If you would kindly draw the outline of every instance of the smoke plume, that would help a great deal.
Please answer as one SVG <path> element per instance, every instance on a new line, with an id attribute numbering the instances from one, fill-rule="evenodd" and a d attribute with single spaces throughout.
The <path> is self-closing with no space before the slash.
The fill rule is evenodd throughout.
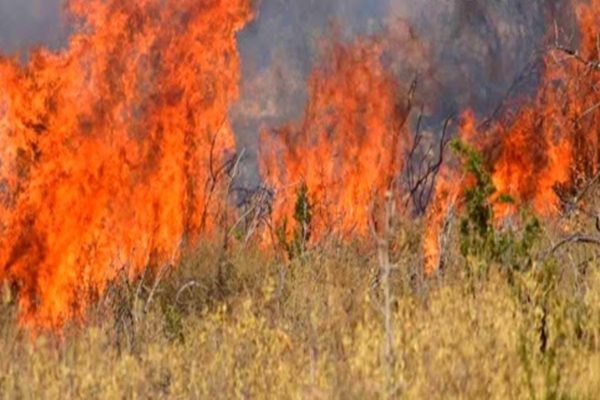
<path id="1" fill-rule="evenodd" d="M 419 41 L 427 52 L 417 63 L 413 54 L 403 53 L 396 48 L 387 54 L 392 64 L 403 66 L 397 72 L 400 81 L 419 79 L 418 96 L 427 111 L 426 123 L 436 127 L 449 114 L 468 108 L 482 115 L 490 114 L 505 97 L 517 95 L 535 87 L 536 77 L 535 62 L 551 23 L 556 22 L 565 36 L 569 36 L 570 2 L 558 0 L 507 0 L 492 2 L 480 0 L 340 0 L 317 1 L 263 0 L 257 18 L 238 36 L 243 68 L 242 97 L 232 112 L 239 147 L 246 149 L 250 167 L 246 169 L 249 181 L 257 182 L 255 163 L 259 131 L 264 128 L 272 128 L 301 116 L 304 108 L 308 76 L 313 67 L 320 62 L 319 43 L 328 40 L 334 33 L 347 42 L 355 38 L 381 35 L 392 36 L 399 25 L 410 30 L 411 39 Z"/>
<path id="2" fill-rule="evenodd" d="M 0 0 L 0 48 L 5 52 L 25 52 L 32 46 L 43 45 L 55 48 L 63 43 L 66 36 L 66 26 L 62 18 L 61 7 L 62 0 Z"/>

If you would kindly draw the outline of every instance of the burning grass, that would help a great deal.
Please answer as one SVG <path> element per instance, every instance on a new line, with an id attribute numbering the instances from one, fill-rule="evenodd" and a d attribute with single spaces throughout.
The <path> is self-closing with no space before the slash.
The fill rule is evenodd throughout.
<path id="1" fill-rule="evenodd" d="M 348 43 L 334 37 L 310 76 L 305 116 L 261 136 L 260 170 L 267 185 L 234 211 L 229 203 L 240 158 L 231 157 L 235 146 L 228 110 L 238 97 L 240 69 L 235 35 L 253 15 L 251 1 L 70 1 L 67 7 L 80 26 L 64 51 L 35 51 L 26 64 L 0 58 L 0 282 L 2 287 L 0 395 L 9 398 L 117 397 L 436 398 L 597 398 L 600 394 L 600 265 L 598 254 L 599 107 L 599 46 L 600 0 L 576 3 L 580 45 L 577 51 L 560 46 L 559 36 L 541 59 L 538 90 L 519 107 L 503 109 L 489 121 L 479 121 L 470 110 L 444 124 L 440 137 L 422 130 L 417 80 L 400 81 L 402 67 L 388 56 L 397 50 L 419 62 L 427 59 L 427 49 L 407 26 Z M 447 149 L 450 130 L 456 130 L 458 139 Z"/>
<path id="2" fill-rule="evenodd" d="M 148 264 L 162 264 L 177 256 L 182 247 L 194 245 L 201 233 L 213 230 L 223 203 L 213 201 L 223 189 L 220 178 L 236 144 L 227 116 L 229 106 L 237 98 L 240 75 L 235 35 L 252 16 L 250 1 L 214 1 L 204 5 L 195 1 L 68 1 L 65 5 L 77 28 L 66 49 L 54 53 L 44 49 L 33 52 L 24 66 L 15 59 L 0 58 L 0 279 L 20 288 L 21 322 L 47 329 L 58 328 L 68 320 L 82 317 L 89 300 L 102 295 L 123 268 L 130 279 L 136 278 Z"/>
<path id="3" fill-rule="evenodd" d="M 125 397 L 204 398 L 208 397 L 301 398 L 445 398 L 531 398 L 547 397 L 596 398 L 600 392 L 600 265 L 594 247 L 563 247 L 549 261 L 536 263 L 531 269 L 509 276 L 499 264 L 484 277 L 474 278 L 466 273 L 456 247 L 444 274 L 435 279 L 421 280 L 417 269 L 420 230 L 412 223 L 398 230 L 391 255 L 396 267 L 392 272 L 393 392 L 389 394 L 382 356 L 385 334 L 379 289 L 373 286 L 378 257 L 351 246 L 332 246 L 311 251 L 289 264 L 237 243 L 224 253 L 221 243 L 207 244 L 190 255 L 160 281 L 148 306 L 148 296 L 155 286 L 155 277 L 147 276 L 143 284 L 121 285 L 110 289 L 106 298 L 89 312 L 86 326 L 71 326 L 63 336 L 43 335 L 34 340 L 14 323 L 17 308 L 6 292 L 3 300 L 0 371 L 0 398 L 100 398 Z M 543 250 L 551 241 L 549 235 L 537 246 Z"/>

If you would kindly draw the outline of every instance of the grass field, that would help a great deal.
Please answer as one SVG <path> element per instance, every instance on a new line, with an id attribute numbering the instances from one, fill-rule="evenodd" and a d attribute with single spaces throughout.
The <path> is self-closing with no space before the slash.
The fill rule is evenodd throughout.
<path id="1" fill-rule="evenodd" d="M 600 395 L 600 263 L 593 245 L 566 244 L 550 256 L 540 257 L 556 235 L 545 226 L 530 267 L 517 270 L 491 263 L 484 274 L 469 273 L 469 261 L 459 254 L 457 244 L 450 244 L 445 269 L 430 279 L 421 276 L 421 227 L 413 223 L 397 229 L 390 245 L 392 258 L 390 324 L 386 328 L 381 285 L 377 282 L 378 256 L 366 241 L 343 245 L 332 243 L 309 249 L 289 263 L 274 254 L 235 243 L 225 252 L 220 243 L 206 243 L 183 259 L 176 268 L 148 275 L 137 284 L 117 283 L 89 314 L 86 323 L 69 326 L 62 335 L 42 334 L 34 338 L 16 323 L 16 307 L 9 288 L 3 289 L 0 344 L 0 398 L 12 399 L 115 398 L 346 398 L 464 398 L 597 399 Z"/>
<path id="2" fill-rule="evenodd" d="M 517 2 L 461 1 L 403 10 L 386 1 L 321 6 L 309 1 L 306 11 L 281 1 L 265 10 L 254 0 L 168 1 L 69 0 L 64 4 L 73 38 L 56 52 L 41 47 L 29 55 L 0 56 L 0 399 L 600 399 L 600 25 L 600 0 Z M 538 45 L 525 30 L 543 22 L 549 29 Z M 248 43 L 271 36 L 305 44 Z M 325 13 L 349 19 L 349 29 Z M 260 176 L 262 188 L 246 188 L 249 182 Z M 356 26 L 351 10 L 368 19 Z M 262 25 L 259 17 L 273 14 L 271 21 Z"/>

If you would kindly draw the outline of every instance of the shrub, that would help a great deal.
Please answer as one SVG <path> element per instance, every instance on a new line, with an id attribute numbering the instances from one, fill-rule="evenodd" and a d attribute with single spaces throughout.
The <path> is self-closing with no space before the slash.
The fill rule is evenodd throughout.
<path id="1" fill-rule="evenodd" d="M 280 244 L 287 253 L 289 260 L 303 256 L 311 237 L 312 209 L 312 205 L 310 201 L 308 188 L 306 184 L 302 184 L 296 194 L 296 201 L 294 215 L 295 224 L 291 237 L 288 237 L 288 223 L 287 219 L 283 219 L 283 224 L 277 229 L 277 234 Z"/>
<path id="2" fill-rule="evenodd" d="M 520 215 L 521 231 L 510 227 L 502 229 L 497 228 L 498 224 L 494 212 L 495 206 L 513 201 L 507 194 L 498 194 L 488 170 L 480 153 L 472 147 L 458 140 L 452 142 L 452 147 L 461 160 L 466 171 L 472 179 L 471 183 L 464 193 L 464 213 L 460 222 L 460 250 L 466 261 L 468 272 L 479 276 L 486 275 L 490 266 L 495 264 L 509 269 L 509 271 L 524 270 L 530 267 L 532 262 L 532 250 L 540 237 L 541 231 L 539 220 L 533 215 L 523 210 Z"/>

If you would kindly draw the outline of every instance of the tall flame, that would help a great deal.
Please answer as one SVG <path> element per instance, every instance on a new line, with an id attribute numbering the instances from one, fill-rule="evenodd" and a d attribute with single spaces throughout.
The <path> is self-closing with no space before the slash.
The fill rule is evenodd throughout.
<path id="1" fill-rule="evenodd" d="M 471 113 L 465 113 L 465 128 L 461 132 L 461 137 L 484 153 L 497 193 L 509 195 L 515 202 L 509 204 L 496 202 L 494 211 L 499 222 L 514 214 L 521 206 L 529 205 L 539 216 L 555 216 L 562 208 L 558 189 L 576 191 L 579 185 L 598 173 L 600 160 L 600 78 L 598 38 L 600 34 L 600 0 L 586 2 L 577 3 L 576 7 L 580 30 L 580 48 L 579 52 L 567 51 L 557 45 L 544 59 L 544 74 L 537 94 L 531 103 L 505 119 L 495 123 L 484 131 L 476 129 L 477 123 Z M 448 180 L 442 175 L 436 189 L 436 194 L 427 216 L 428 221 L 425 244 L 426 270 L 431 273 L 439 266 L 439 237 L 444 213 L 448 211 L 448 204 L 452 196 L 447 195 Z M 454 194 L 463 189 L 456 188 Z"/>
<path id="2" fill-rule="evenodd" d="M 237 98 L 240 69 L 235 35 L 252 16 L 250 0 L 70 0 L 66 5 L 78 28 L 66 49 L 56 53 L 41 49 L 31 54 L 26 66 L 7 58 L 0 59 L 0 281 L 7 280 L 18 290 L 22 322 L 39 328 L 60 327 L 67 319 L 83 317 L 88 301 L 101 294 L 122 270 L 132 279 L 149 264 L 165 263 L 179 251 L 181 241 L 193 243 L 202 231 L 212 229 L 217 205 L 210 203 L 215 175 L 235 143 L 227 116 L 229 105 Z"/>
<path id="3" fill-rule="evenodd" d="M 163 265 L 178 255 L 182 244 L 194 244 L 202 233 L 213 230 L 222 205 L 214 200 L 221 188 L 218 178 L 235 144 L 228 116 L 229 106 L 237 99 L 241 68 L 235 35 L 252 17 L 253 0 L 67 0 L 66 8 L 76 28 L 66 49 L 57 52 L 41 49 L 32 53 L 25 64 L 7 57 L 0 58 L 0 282 L 9 282 L 19 294 L 22 322 L 38 328 L 61 327 L 67 320 L 84 318 L 86 308 L 121 272 L 134 279 L 149 265 Z M 324 50 L 324 61 L 313 70 L 308 82 L 308 102 L 302 119 L 261 135 L 260 173 L 276 193 L 272 212 L 275 225 L 293 230 L 297 190 L 305 184 L 312 207 L 311 235 L 314 240 L 328 236 L 366 235 L 374 208 L 401 175 L 410 141 L 408 128 L 412 91 L 400 78 L 405 64 L 431 73 L 425 53 L 408 26 L 391 24 L 387 38 L 365 38 L 348 44 L 336 38 Z M 469 110 L 463 113 L 459 136 L 482 152 L 499 193 L 512 196 L 514 204 L 497 203 L 495 211 L 499 223 L 527 204 L 543 216 L 552 216 L 561 210 L 561 193 L 573 193 L 600 170 L 600 0 L 575 3 L 580 29 L 580 50 L 574 53 L 558 47 L 546 55 L 539 89 L 529 104 L 483 127 Z M 440 264 L 440 238 L 446 215 L 455 203 L 460 207 L 461 192 L 471 183 L 458 166 L 447 162 L 441 169 L 426 219 L 428 228 L 424 238 L 426 269 L 431 274 Z M 407 44 L 403 50 L 395 48 L 399 41 Z"/>
<path id="4" fill-rule="evenodd" d="M 328 234 L 343 236 L 353 234 L 365 234 L 368 230 L 370 208 L 374 200 L 381 197 L 390 186 L 403 166 L 403 150 L 409 141 L 405 124 L 409 111 L 406 107 L 406 88 L 402 88 L 393 75 L 382 63 L 383 44 L 375 40 L 359 40 L 351 45 L 336 41 L 328 49 L 329 55 L 323 63 L 314 69 L 309 80 L 309 98 L 303 120 L 277 129 L 273 133 L 263 132 L 261 144 L 261 171 L 264 178 L 276 191 L 273 217 L 275 225 L 279 226 L 286 220 L 290 229 L 294 229 L 294 212 L 296 193 L 301 184 L 306 186 L 313 209 L 311 232 L 313 239 L 317 240 Z"/>

